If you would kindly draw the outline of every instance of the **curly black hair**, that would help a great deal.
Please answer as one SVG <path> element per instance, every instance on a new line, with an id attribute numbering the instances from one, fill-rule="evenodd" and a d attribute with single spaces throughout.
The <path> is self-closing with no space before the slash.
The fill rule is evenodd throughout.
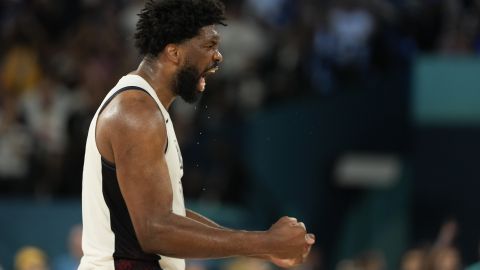
<path id="1" fill-rule="evenodd" d="M 136 27 L 135 37 L 135 44 L 141 54 L 145 56 L 156 56 L 164 49 L 167 44 L 174 43 L 180 43 L 196 36 L 201 28 L 205 26 L 217 24 L 226 25 L 224 22 L 225 18 L 225 7 L 223 3 L 218 0 L 148 0 L 139 15 L 139 20 Z"/>

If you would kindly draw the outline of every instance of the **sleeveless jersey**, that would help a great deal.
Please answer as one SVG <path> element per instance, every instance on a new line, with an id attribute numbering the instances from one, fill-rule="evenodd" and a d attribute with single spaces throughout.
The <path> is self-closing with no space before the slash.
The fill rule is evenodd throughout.
<path id="1" fill-rule="evenodd" d="M 174 213 L 182 216 L 186 216 L 181 179 L 183 175 L 183 161 L 170 116 L 161 103 L 152 87 L 141 77 L 137 75 L 126 75 L 120 79 L 116 86 L 108 93 L 94 116 L 90 125 L 87 139 L 83 173 L 82 192 L 82 207 L 83 229 L 82 247 L 84 253 L 78 270 L 103 269 L 108 270 L 137 269 L 185 270 L 185 263 L 183 259 L 177 259 L 155 254 L 148 254 L 143 252 L 136 237 L 132 222 L 118 184 L 115 167 L 102 158 L 97 147 L 95 137 L 97 120 L 104 107 L 118 94 L 126 90 L 131 91 L 144 91 L 154 99 L 162 113 L 166 124 L 167 138 L 166 149 L 158 149 L 165 152 L 165 156 L 173 192 L 172 208 Z M 138 267 L 134 265 L 136 261 Z"/>

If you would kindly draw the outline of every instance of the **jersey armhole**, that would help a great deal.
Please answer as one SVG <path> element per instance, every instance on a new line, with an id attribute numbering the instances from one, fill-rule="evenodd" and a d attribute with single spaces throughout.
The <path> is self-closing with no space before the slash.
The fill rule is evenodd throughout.
<path id="1" fill-rule="evenodd" d="M 98 152 L 100 153 L 102 164 L 114 170 L 115 170 L 116 167 L 114 162 L 109 160 L 102 156 L 98 148 L 96 141 L 96 135 L 98 119 L 101 114 L 108 104 L 117 96 L 123 92 L 132 90 L 141 91 L 145 92 L 145 93 L 153 99 L 153 98 L 148 91 L 140 87 L 136 86 L 128 86 L 122 88 L 118 90 L 107 99 L 102 105 L 98 113 L 95 125 L 95 132 L 94 136 L 95 144 L 96 147 Z M 169 144 L 168 143 L 168 133 L 167 135 L 167 139 L 165 148 L 164 153 L 166 153 L 168 149 Z M 162 114 L 163 115 L 162 111 L 158 104 L 156 104 L 158 108 Z M 168 117 L 167 120 L 165 121 L 168 121 Z M 165 115 L 164 118 L 165 120 Z"/>

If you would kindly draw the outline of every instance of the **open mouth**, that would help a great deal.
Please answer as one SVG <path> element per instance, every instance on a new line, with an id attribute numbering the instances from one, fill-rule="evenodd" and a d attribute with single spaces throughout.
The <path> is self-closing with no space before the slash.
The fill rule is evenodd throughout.
<path id="1" fill-rule="evenodd" d="M 200 77 L 199 82 L 199 91 L 202 92 L 205 90 L 206 83 L 206 79 L 209 75 L 210 76 L 216 72 L 219 68 L 220 67 L 216 66 L 212 68 L 211 68 L 203 73 Z"/>

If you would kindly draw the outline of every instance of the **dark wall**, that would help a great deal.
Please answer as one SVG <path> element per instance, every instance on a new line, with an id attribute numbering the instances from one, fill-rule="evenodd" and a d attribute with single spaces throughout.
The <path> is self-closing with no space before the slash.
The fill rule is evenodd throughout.
<path id="1" fill-rule="evenodd" d="M 454 128 L 426 127 L 416 129 L 414 139 L 414 195 L 414 239 L 434 239 L 440 224 L 450 218 L 456 218 L 459 224 L 459 232 L 457 244 L 462 248 L 462 254 L 466 262 L 472 262 L 478 260 L 479 256 L 480 224 L 480 205 L 479 200 L 480 180 L 480 128 Z"/>

